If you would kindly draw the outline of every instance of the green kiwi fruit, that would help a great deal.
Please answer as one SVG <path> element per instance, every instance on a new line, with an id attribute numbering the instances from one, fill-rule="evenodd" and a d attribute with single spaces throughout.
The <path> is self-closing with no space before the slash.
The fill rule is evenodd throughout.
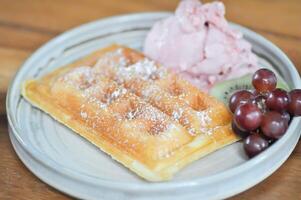
<path id="1" fill-rule="evenodd" d="M 248 74 L 246 75 L 241 77 L 220 82 L 214 85 L 209 92 L 209 94 L 217 98 L 222 101 L 227 105 L 228 105 L 229 99 L 234 92 L 241 90 L 252 90 L 254 89 L 252 85 L 252 74 Z M 288 92 L 289 88 L 289 87 L 280 76 L 277 76 L 277 88 L 281 88 L 287 90 Z"/>

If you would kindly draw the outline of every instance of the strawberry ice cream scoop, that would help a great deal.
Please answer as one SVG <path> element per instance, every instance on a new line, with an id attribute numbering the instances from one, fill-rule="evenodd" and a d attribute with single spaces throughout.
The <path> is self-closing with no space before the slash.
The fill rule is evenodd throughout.
<path id="1" fill-rule="evenodd" d="M 256 55 L 251 52 L 251 44 L 242 38 L 242 33 L 231 28 L 225 18 L 225 8 L 222 2 L 217 2 L 202 4 L 197 0 L 182 0 L 176 10 L 175 14 L 165 19 L 154 24 L 145 41 L 144 48 L 144 52 L 146 55 L 178 73 L 204 91 L 208 91 L 214 83 L 224 80 L 238 77 L 256 71 L 258 68 Z"/>

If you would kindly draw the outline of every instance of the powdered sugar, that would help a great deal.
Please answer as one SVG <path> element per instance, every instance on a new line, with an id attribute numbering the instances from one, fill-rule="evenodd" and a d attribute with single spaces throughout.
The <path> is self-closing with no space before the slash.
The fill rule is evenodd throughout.
<path id="1" fill-rule="evenodd" d="M 132 64 L 124 55 L 124 50 L 121 47 L 100 57 L 94 66 L 84 66 L 73 69 L 62 76 L 61 80 L 65 82 L 69 85 L 78 89 L 85 100 L 81 108 L 80 113 L 81 118 L 87 121 L 92 120 L 92 126 L 97 128 L 97 124 L 91 118 L 86 111 L 85 104 L 90 104 L 96 106 L 94 118 L 99 119 L 103 110 L 107 111 L 117 122 L 128 120 L 142 119 L 136 127 L 145 128 L 150 135 L 160 135 L 161 139 L 172 140 L 176 138 L 168 132 L 180 131 L 179 127 L 185 129 L 189 134 L 194 136 L 198 133 L 202 132 L 204 127 L 211 122 L 211 118 L 206 111 L 201 111 L 189 112 L 197 116 L 198 122 L 193 121 L 188 117 L 183 116 L 186 106 L 190 109 L 185 95 L 190 95 L 185 93 L 174 96 L 167 90 L 161 87 L 167 87 L 159 84 L 158 80 L 162 81 L 168 74 L 166 70 L 147 58 L 143 58 Z M 118 99 L 129 94 L 136 97 L 134 101 L 136 101 L 136 107 L 130 108 L 124 113 L 118 110 L 111 111 L 111 105 L 119 103 Z M 136 88 L 126 86 L 126 83 L 133 80 L 140 80 L 143 85 L 143 89 L 137 94 Z M 167 109 L 172 109 L 168 117 L 166 109 L 153 102 L 159 102 L 163 105 L 170 103 L 169 98 L 175 102 Z M 202 130 L 197 130 L 193 123 L 199 123 Z M 130 124 L 133 129 L 134 124 Z M 140 123 L 144 123 L 143 127 Z M 132 101 L 130 98 L 128 101 Z"/>
<path id="2" fill-rule="evenodd" d="M 127 66 L 129 61 L 126 58 L 123 54 L 123 49 L 121 48 L 116 49 L 118 50 L 112 51 L 107 53 L 101 57 L 100 57 L 96 63 L 93 68 L 97 70 L 98 69 L 100 69 L 99 73 L 100 72 L 101 74 L 101 69 L 104 67 L 109 67 L 107 66 L 114 67 L 123 68 Z"/>
<path id="3" fill-rule="evenodd" d="M 206 126 L 211 123 L 212 120 L 210 116 L 209 115 L 208 110 L 203 110 L 205 111 L 198 111 L 196 112 L 198 117 L 200 121 L 201 126 Z"/>
<path id="4" fill-rule="evenodd" d="M 64 81 L 66 83 L 77 87 L 77 89 L 84 89 L 90 87 L 95 81 L 95 77 L 91 70 L 91 67 L 87 66 L 81 66 L 83 67 L 78 67 L 70 71 L 59 79 L 60 81 Z"/>
<path id="5" fill-rule="evenodd" d="M 87 119 L 88 115 L 85 111 L 81 110 L 80 113 L 80 114 L 83 119 Z"/>
<path id="6" fill-rule="evenodd" d="M 163 97 L 160 95 L 159 95 L 162 90 L 156 85 L 154 84 L 150 85 L 147 86 L 149 87 L 145 87 L 142 92 L 142 94 L 141 92 L 142 97 L 146 99 L 147 97 L 154 96 L 154 94 L 158 94 L 154 97 L 157 98 L 154 100 L 159 101 L 161 101 L 159 100 Z"/>
<path id="7" fill-rule="evenodd" d="M 117 72 L 117 77 L 124 78 L 124 79 L 139 78 L 143 80 L 154 80 L 162 77 L 166 72 L 165 70 L 161 69 L 159 69 L 155 62 L 150 60 L 146 58 L 143 59 L 133 64 L 126 67 L 118 67 Z"/>
<path id="8" fill-rule="evenodd" d="M 120 97 L 120 96 L 125 94 L 127 93 L 127 89 L 126 89 L 122 87 L 121 87 L 119 88 L 118 88 L 109 95 L 109 97 L 107 97 L 107 104 L 109 104 L 113 101 Z"/>
<path id="9" fill-rule="evenodd" d="M 184 109 L 179 107 L 178 109 L 173 111 L 172 116 L 173 119 L 177 121 L 179 121 L 179 120 L 182 116 L 184 110 L 182 110 Z"/>

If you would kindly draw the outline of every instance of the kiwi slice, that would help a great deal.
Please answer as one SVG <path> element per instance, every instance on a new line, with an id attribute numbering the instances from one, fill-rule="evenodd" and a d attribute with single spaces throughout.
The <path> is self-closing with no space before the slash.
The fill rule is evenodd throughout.
<path id="1" fill-rule="evenodd" d="M 228 105 L 229 99 L 234 92 L 241 90 L 250 90 L 254 89 L 252 85 L 252 74 L 248 74 L 239 78 L 227 80 L 222 82 L 220 82 L 214 85 L 209 92 L 209 94 L 217 98 L 222 101 L 227 105 Z M 287 90 L 288 92 L 289 88 L 289 87 L 280 76 L 277 76 L 277 88 L 281 88 Z"/>

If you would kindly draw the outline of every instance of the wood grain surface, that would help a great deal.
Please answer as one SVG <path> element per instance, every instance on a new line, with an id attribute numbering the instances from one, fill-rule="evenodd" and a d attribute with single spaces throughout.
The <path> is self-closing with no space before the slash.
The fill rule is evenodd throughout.
<path id="1" fill-rule="evenodd" d="M 17 70 L 27 57 L 31 55 L 37 48 L 47 41 L 68 29 L 87 22 L 109 16 L 135 12 L 154 11 L 173 11 L 178 3 L 178 0 L 81 0 L 0 0 L 0 199 L 66 199 L 70 198 L 44 183 L 37 178 L 24 166 L 15 153 L 9 140 L 5 108 L 5 98 L 8 85 Z M 224 0 L 227 11 L 227 18 L 232 21 L 248 27 L 261 34 L 275 43 L 291 58 L 300 73 L 301 69 L 301 0 Z M 235 199 L 301 199 L 301 144 L 300 141 L 295 150 L 286 162 L 272 175 L 256 186 L 232 198 Z"/>

